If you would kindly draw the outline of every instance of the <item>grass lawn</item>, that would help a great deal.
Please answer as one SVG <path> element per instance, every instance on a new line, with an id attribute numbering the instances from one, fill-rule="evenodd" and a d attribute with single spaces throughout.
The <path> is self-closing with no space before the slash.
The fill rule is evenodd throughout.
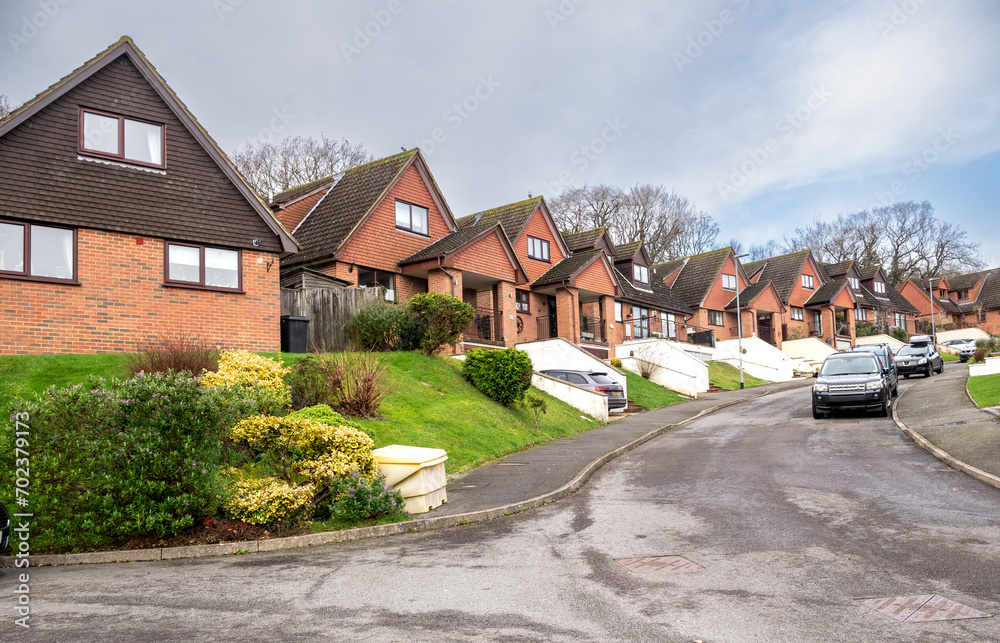
<path id="1" fill-rule="evenodd" d="M 506 408 L 490 400 L 462 378 L 460 361 L 444 357 L 428 357 L 418 353 L 397 352 L 383 354 L 390 365 L 395 389 L 381 406 L 382 418 L 377 420 L 359 420 L 359 424 L 373 438 L 377 447 L 396 444 L 445 449 L 448 453 L 447 472 L 454 472 L 466 469 L 552 439 L 584 431 L 602 425 L 598 420 L 583 417 L 580 411 L 534 388 L 531 394 L 546 398 L 549 411 L 539 417 L 539 430 L 534 429 L 535 419 L 531 411 L 520 407 Z"/>
<path id="2" fill-rule="evenodd" d="M 942 358 L 944 362 L 961 361 L 959 356 L 947 353 L 941 353 Z"/>
<path id="3" fill-rule="evenodd" d="M 724 362 L 708 361 L 710 384 L 725 390 L 738 390 L 740 386 L 739 368 Z M 744 388 L 754 387 L 770 383 L 770 382 L 748 375 L 744 370 Z"/>
<path id="4" fill-rule="evenodd" d="M 968 382 L 967 386 L 970 395 L 978 407 L 987 407 L 1000 405 L 1000 374 L 986 375 L 968 378 Z"/>
<path id="5" fill-rule="evenodd" d="M 106 378 L 126 376 L 123 366 L 125 358 L 123 353 L 84 355 L 25 355 L 0 357 L 0 412 L 5 416 L 16 397 L 26 397 L 45 390 L 52 385 L 65 385 L 83 382 L 92 374 Z"/>
<path id="6" fill-rule="evenodd" d="M 643 378 L 638 374 L 626 370 L 628 396 L 630 400 L 648 409 L 654 409 L 683 401 L 685 398 L 676 392 L 665 388 Z"/>

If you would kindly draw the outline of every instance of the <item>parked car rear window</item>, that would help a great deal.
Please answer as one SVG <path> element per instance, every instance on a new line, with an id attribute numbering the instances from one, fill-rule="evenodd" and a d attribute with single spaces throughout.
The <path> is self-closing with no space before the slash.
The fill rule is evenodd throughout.
<path id="1" fill-rule="evenodd" d="M 603 374 L 596 374 L 592 373 L 588 375 L 592 379 L 598 384 L 615 384 L 616 382 L 607 376 Z"/>

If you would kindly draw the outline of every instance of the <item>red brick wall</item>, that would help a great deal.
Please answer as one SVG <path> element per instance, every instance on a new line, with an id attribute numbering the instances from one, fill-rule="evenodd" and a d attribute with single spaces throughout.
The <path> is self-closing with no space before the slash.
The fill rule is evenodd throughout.
<path id="1" fill-rule="evenodd" d="M 162 240 L 79 228 L 78 233 L 78 260 L 79 286 L 16 280 L 0 279 L 0 354 L 79 353 L 120 352 L 134 350 L 137 343 L 160 336 L 186 336 L 202 338 L 228 348 L 244 348 L 254 351 L 277 351 L 280 343 L 280 307 L 277 256 L 267 252 L 242 251 L 242 276 L 245 295 L 163 286 L 164 245 Z"/>
<path id="2" fill-rule="evenodd" d="M 736 271 L 735 264 L 731 255 L 725 261 L 719 275 L 716 278 L 708 292 L 703 305 L 707 308 L 715 310 L 722 310 L 736 297 L 736 290 L 725 290 L 722 286 L 723 283 L 722 274 L 737 274 L 738 286 L 741 290 L 748 285 L 741 274 Z"/>
<path id="3" fill-rule="evenodd" d="M 454 263 L 455 267 L 464 271 L 470 272 L 513 283 L 516 279 L 515 270 L 506 253 L 503 245 L 498 237 L 499 231 L 486 236 L 458 253 L 455 257 Z"/>
<path id="4" fill-rule="evenodd" d="M 428 292 L 428 280 L 417 277 L 405 275 L 396 275 L 397 300 L 402 301 L 406 301 L 414 295 Z"/>
<path id="5" fill-rule="evenodd" d="M 289 231 L 293 231 L 312 209 L 321 198 L 326 195 L 326 190 L 323 190 L 293 203 L 286 208 L 276 211 L 276 216 Z"/>
<path id="6" fill-rule="evenodd" d="M 370 268 L 399 273 L 398 262 L 451 232 L 444 217 L 436 207 L 428 189 L 416 168 L 410 165 L 387 195 L 346 244 L 340 261 Z M 395 229 L 395 202 L 396 198 L 428 208 L 429 237 Z"/>
<path id="7" fill-rule="evenodd" d="M 528 342 L 538 340 L 537 325 L 537 318 L 551 314 L 547 305 L 547 296 L 531 292 L 529 295 L 529 313 L 517 313 L 517 317 L 521 319 L 522 325 L 522 330 L 517 333 L 517 341 L 522 342 Z"/>
<path id="8" fill-rule="evenodd" d="M 796 277 L 796 281 L 789 298 L 789 305 L 799 307 L 803 307 L 805 303 L 814 295 L 816 290 L 822 285 L 822 280 L 810 261 L 806 260 L 801 274 Z M 813 278 L 813 289 L 807 289 L 802 286 L 802 274 L 811 275 Z"/>
<path id="9" fill-rule="evenodd" d="M 575 281 L 576 287 L 606 295 L 615 295 L 615 284 L 604 265 L 603 261 L 598 259 L 579 274 Z"/>
<path id="10" fill-rule="evenodd" d="M 515 253 L 524 268 L 530 283 L 535 280 L 564 258 L 557 245 L 552 230 L 539 210 L 536 210 L 531 216 L 521 236 L 514 244 Z M 529 236 L 550 241 L 550 263 L 527 258 L 527 238 Z"/>

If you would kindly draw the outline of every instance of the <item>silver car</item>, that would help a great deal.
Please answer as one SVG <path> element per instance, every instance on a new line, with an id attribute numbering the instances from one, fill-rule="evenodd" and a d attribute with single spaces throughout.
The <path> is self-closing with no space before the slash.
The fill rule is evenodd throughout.
<path id="1" fill-rule="evenodd" d="M 627 407 L 627 401 L 622 386 L 607 376 L 607 372 L 600 372 L 554 369 L 539 371 L 544 374 L 588 389 L 597 391 L 608 397 L 608 409 L 621 408 Z"/>
<path id="2" fill-rule="evenodd" d="M 972 357 L 975 352 L 976 348 L 975 340 L 967 339 L 954 339 L 941 342 L 941 345 L 950 347 L 959 351 L 959 357 L 961 362 L 966 362 Z"/>

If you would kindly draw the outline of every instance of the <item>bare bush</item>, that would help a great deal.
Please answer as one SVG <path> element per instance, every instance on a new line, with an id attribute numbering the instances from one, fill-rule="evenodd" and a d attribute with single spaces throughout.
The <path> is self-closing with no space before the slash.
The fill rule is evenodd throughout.
<path id="1" fill-rule="evenodd" d="M 650 346 L 643 346 L 633 351 L 632 356 L 638 369 L 640 376 L 647 380 L 662 371 L 663 367 L 659 362 L 655 361 L 654 349 Z"/>
<path id="2" fill-rule="evenodd" d="M 130 376 L 142 372 L 150 373 L 171 371 L 175 372 L 188 371 L 195 375 L 199 375 L 205 371 L 217 370 L 220 357 L 220 349 L 205 339 L 180 335 L 178 336 L 160 336 L 137 345 L 137 352 L 125 354 L 125 367 Z"/>
<path id="3" fill-rule="evenodd" d="M 294 366 L 289 376 L 294 408 L 301 408 L 318 404 L 326 404 L 350 415 L 362 417 L 377 417 L 380 406 L 394 388 L 389 381 L 389 367 L 380 354 L 368 351 L 325 354 L 317 352 L 310 356 L 300 359 Z"/>

